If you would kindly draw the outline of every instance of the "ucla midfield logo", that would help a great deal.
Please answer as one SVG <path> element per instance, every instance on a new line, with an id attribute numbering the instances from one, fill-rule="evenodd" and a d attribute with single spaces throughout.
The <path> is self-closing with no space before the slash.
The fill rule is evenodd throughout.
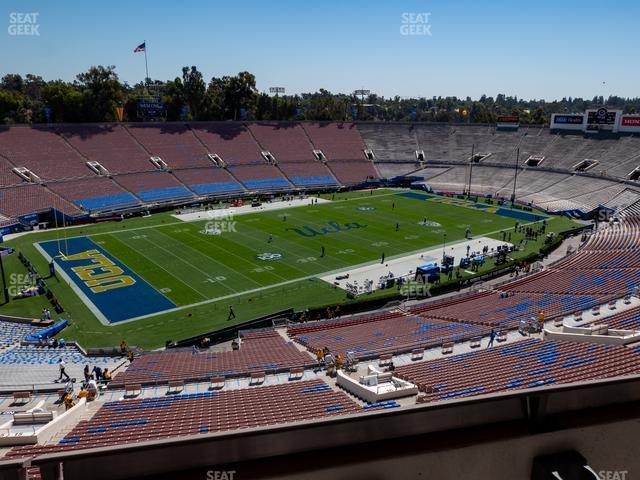
<path id="1" fill-rule="evenodd" d="M 74 267 L 71 269 L 84 283 L 94 293 L 100 293 L 114 289 L 130 286 L 136 283 L 135 279 L 125 274 L 123 270 L 98 250 L 89 250 L 76 254 L 62 257 L 62 261 L 77 261 L 88 260 L 90 264 Z"/>
<path id="2" fill-rule="evenodd" d="M 292 231 L 304 237 L 308 238 L 348 231 L 354 229 L 359 229 L 367 227 L 367 225 L 363 225 L 357 222 L 350 222 L 341 225 L 334 221 L 327 222 L 328 227 L 322 227 L 318 229 L 305 225 L 299 228 L 286 228 L 285 231 Z"/>

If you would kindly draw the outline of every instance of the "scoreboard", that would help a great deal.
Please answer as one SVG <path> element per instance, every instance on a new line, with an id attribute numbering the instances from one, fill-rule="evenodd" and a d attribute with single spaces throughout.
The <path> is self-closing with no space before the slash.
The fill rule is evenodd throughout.
<path id="1" fill-rule="evenodd" d="M 632 119 L 630 115 L 623 115 L 621 110 L 609 110 L 604 107 L 588 110 L 583 114 L 552 114 L 550 129 L 581 131 L 592 134 L 601 131 L 617 132 L 620 131 L 627 131 L 632 128 L 636 127 L 635 119 Z"/>
<path id="2" fill-rule="evenodd" d="M 611 126 L 615 125 L 619 111 L 609 111 L 605 108 L 600 108 L 596 110 L 587 110 L 587 125 L 606 125 Z"/>
<path id="3" fill-rule="evenodd" d="M 163 120 L 166 116 L 166 106 L 158 100 L 141 98 L 137 103 L 137 114 L 139 119 L 143 121 L 156 121 Z"/>

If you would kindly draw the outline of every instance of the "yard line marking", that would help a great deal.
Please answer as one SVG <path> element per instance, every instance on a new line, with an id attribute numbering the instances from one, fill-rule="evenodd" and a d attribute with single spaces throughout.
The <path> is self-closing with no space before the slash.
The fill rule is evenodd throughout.
<path id="1" fill-rule="evenodd" d="M 160 313 L 142 316 L 118 322 L 119 325 L 134 321 L 184 310 L 189 308 L 193 308 L 233 298 L 244 295 L 248 295 L 266 290 L 273 289 L 299 282 L 303 282 L 310 279 L 319 277 L 319 275 L 326 276 L 332 275 L 358 268 L 379 263 L 378 259 L 366 262 L 337 269 L 319 274 L 314 274 L 301 277 L 274 284 L 210 299 L 195 303 L 166 310 Z M 410 252 L 406 252 L 388 257 L 389 260 L 400 258 L 422 252 L 427 247 Z M 460 239 L 445 244 L 445 247 L 466 241 L 466 239 Z M 502 231 L 502 229 L 492 232 L 488 232 L 483 235 L 485 236 L 493 235 Z M 537 222 L 532 222 L 524 226 Z"/>
<path id="2" fill-rule="evenodd" d="M 136 251 L 140 255 L 146 258 L 156 266 L 162 269 L 172 277 L 177 279 L 177 280 L 185 285 L 205 299 L 209 297 L 209 295 L 204 294 L 194 287 L 188 284 L 178 277 L 177 277 L 166 269 L 158 262 L 154 260 L 137 249 L 130 247 Z M 154 243 L 145 238 L 141 240 L 148 241 L 153 244 Z M 171 311 L 171 309 L 163 311 L 165 312 Z M 124 244 L 127 245 L 129 244 Z M 123 322 L 118 322 L 121 323 Z"/>
<path id="3" fill-rule="evenodd" d="M 210 273 L 205 271 L 194 265 L 190 262 L 181 257 L 170 250 L 155 242 L 154 242 L 147 237 L 143 240 L 145 240 L 176 258 L 183 263 L 198 271 L 204 275 L 207 279 L 212 277 Z M 224 284 L 220 284 L 227 289 L 231 290 L 234 292 L 238 292 L 232 287 Z M 204 294 L 205 298 L 209 295 L 205 295 Z"/>
<path id="4" fill-rule="evenodd" d="M 155 266 L 153 267 L 158 267 L 165 271 L 171 277 L 176 279 L 198 294 L 206 299 L 209 295 L 204 295 L 200 292 L 167 270 L 154 260 L 140 252 L 140 251 L 112 234 L 107 235 L 117 242 L 132 250 L 137 254 L 145 258 L 151 262 Z M 130 268 L 133 271 L 137 273 L 140 277 L 144 279 L 144 277 L 135 270 Z M 153 288 L 156 288 L 149 280 L 145 279 Z M 124 263 L 119 258 L 118 260 L 124 265 Z M 119 257 L 113 255 L 117 258 Z"/>
<path id="5" fill-rule="evenodd" d="M 224 264 L 207 255 L 207 254 L 196 249 L 187 243 L 183 242 L 179 242 L 183 245 L 211 261 L 236 274 L 257 285 L 262 286 L 262 284 Z M 245 260 L 228 251 L 222 247 L 215 245 L 215 247 L 220 249 L 231 255 L 235 256 L 240 259 L 244 261 Z M 159 233 L 174 241 L 178 241 L 160 230 L 158 230 Z M 191 233 L 186 233 L 187 236 L 193 237 L 198 241 L 204 241 L 199 238 Z M 237 291 L 230 287 L 233 291 Z M 250 262 L 252 265 L 255 265 Z"/>

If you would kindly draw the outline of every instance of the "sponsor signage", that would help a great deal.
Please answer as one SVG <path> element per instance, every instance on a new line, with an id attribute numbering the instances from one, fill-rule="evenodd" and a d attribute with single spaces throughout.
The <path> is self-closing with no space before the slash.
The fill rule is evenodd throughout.
<path id="1" fill-rule="evenodd" d="M 621 126 L 630 127 L 640 127 L 640 115 L 636 116 L 622 116 L 621 121 Z"/>
<path id="2" fill-rule="evenodd" d="M 505 115 L 506 116 L 498 116 L 497 119 L 497 123 L 519 123 L 519 118 L 518 116 L 510 115 L 509 116 Z"/>
<path id="3" fill-rule="evenodd" d="M 553 119 L 553 123 L 559 124 L 563 124 L 580 125 L 583 123 L 583 115 L 555 115 Z"/>

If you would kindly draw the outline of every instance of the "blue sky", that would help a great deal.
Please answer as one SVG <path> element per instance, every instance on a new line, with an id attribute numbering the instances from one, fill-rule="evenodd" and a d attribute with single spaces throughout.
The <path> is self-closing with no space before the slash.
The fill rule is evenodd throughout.
<path id="1" fill-rule="evenodd" d="M 168 1 L 164 0 L 58 1 L 3 0 L 0 4 L 3 31 L 0 35 L 0 74 L 33 72 L 47 79 L 70 79 L 94 64 L 115 65 L 122 80 L 134 83 L 144 78 L 144 56 L 132 51 L 143 40 L 147 41 L 150 77 L 165 80 L 178 76 L 183 65 L 197 65 L 207 79 L 246 70 L 256 74 L 259 90 L 284 85 L 289 93 L 309 92 L 324 88 L 334 92 L 349 92 L 362 87 L 385 96 L 472 96 L 504 94 L 527 98 L 591 97 L 601 95 L 638 96 L 640 69 L 636 41 L 640 2 L 629 0 L 605 2 L 569 0 L 510 1 L 434 0 L 250 0 Z M 39 36 L 14 36 L 8 34 L 12 12 L 38 12 Z M 402 13 L 427 13 L 431 35 L 401 35 Z"/>

